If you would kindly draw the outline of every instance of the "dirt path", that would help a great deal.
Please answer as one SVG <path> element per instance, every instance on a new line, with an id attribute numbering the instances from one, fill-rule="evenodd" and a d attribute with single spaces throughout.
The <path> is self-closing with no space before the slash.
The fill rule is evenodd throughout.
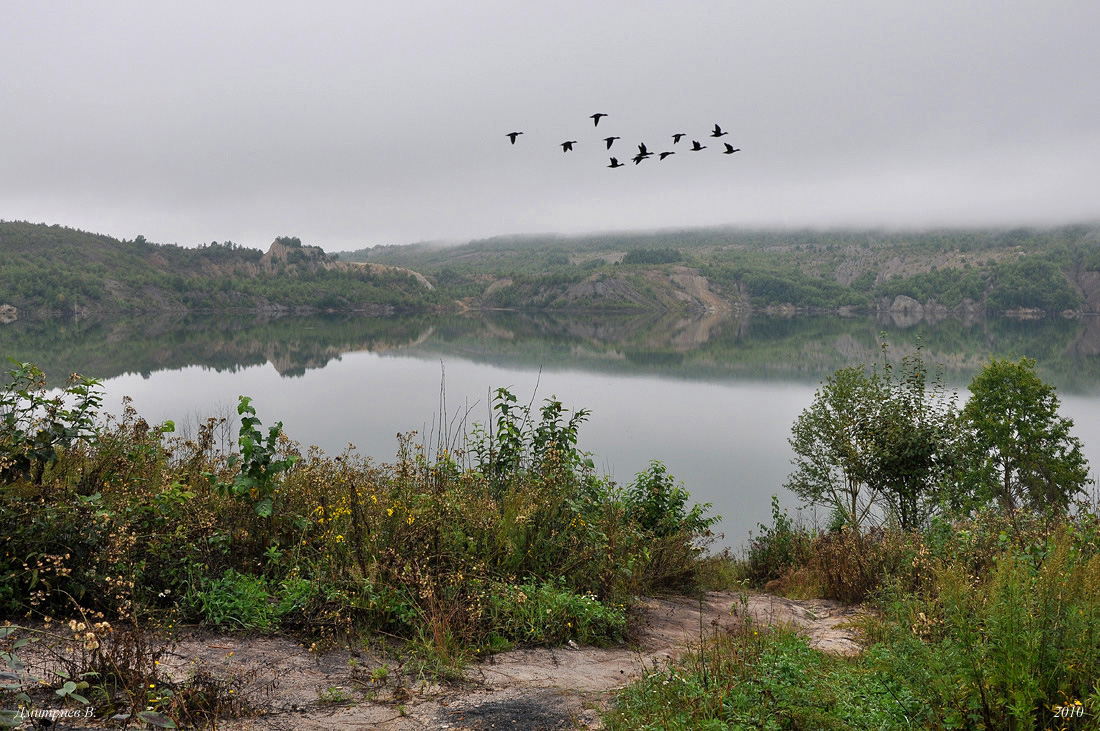
<path id="1" fill-rule="evenodd" d="M 600 711 L 608 707 L 615 692 L 639 674 L 644 666 L 676 657 L 701 636 L 738 621 L 731 611 L 746 611 L 761 623 L 789 623 L 807 632 L 813 645 L 825 651 L 848 654 L 860 651 L 853 633 L 844 627 L 860 610 L 825 601 L 795 601 L 762 594 L 749 595 L 746 608 L 735 593 L 709 593 L 703 601 L 683 597 L 648 599 L 642 605 L 631 648 L 570 647 L 551 649 L 520 649 L 499 654 L 468 668 L 464 682 L 446 685 L 416 681 L 395 671 L 383 673 L 384 659 L 365 652 L 354 657 L 344 650 L 316 656 L 287 638 L 200 637 L 182 640 L 164 664 L 181 672 L 201 665 L 244 682 L 239 692 L 265 709 L 265 715 L 228 724 L 226 729 L 376 729 L 380 731 L 407 731 L 415 729 L 549 729 L 600 728 Z"/>

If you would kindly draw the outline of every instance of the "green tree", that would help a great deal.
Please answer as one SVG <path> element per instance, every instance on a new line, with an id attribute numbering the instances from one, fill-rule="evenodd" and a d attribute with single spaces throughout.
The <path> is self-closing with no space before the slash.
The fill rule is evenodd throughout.
<path id="1" fill-rule="evenodd" d="M 1018 361 L 992 359 L 970 383 L 971 397 L 962 412 L 966 436 L 966 460 L 962 483 L 968 497 L 979 502 L 998 500 L 1010 511 L 1023 506 L 1036 512 L 1065 512 L 1072 498 L 1093 481 L 1088 476 L 1088 464 L 1082 453 L 1082 443 L 1071 434 L 1072 420 L 1058 415 L 1060 403 L 1053 386 L 1047 384 L 1035 373 L 1035 360 L 1022 358 Z"/>
<path id="2" fill-rule="evenodd" d="M 815 395 L 814 403 L 797 418 L 789 441 L 796 454 L 795 469 L 786 486 L 808 503 L 833 507 L 845 524 L 858 528 L 872 515 L 876 503 L 887 509 L 905 530 L 921 526 L 936 502 L 938 492 L 956 462 L 957 438 L 957 413 L 954 394 L 947 394 L 941 375 L 931 382 L 919 346 L 916 354 L 903 358 L 898 368 L 887 361 L 887 345 L 883 343 L 883 364 L 868 371 L 863 366 L 840 369 L 827 379 Z"/>
<path id="3" fill-rule="evenodd" d="M 874 416 L 878 404 L 886 395 L 876 374 L 869 374 L 863 366 L 840 369 L 826 379 L 816 393 L 812 405 L 800 414 L 793 427 L 789 441 L 796 455 L 792 462 L 795 468 L 785 486 L 794 492 L 807 504 L 831 507 L 841 516 L 845 524 L 858 528 L 869 515 L 875 502 L 881 497 L 874 483 L 873 452 L 875 448 L 873 437 Z"/>
<path id="4" fill-rule="evenodd" d="M 902 529 L 907 530 L 921 527 L 933 508 L 939 493 L 957 462 L 958 430 L 956 394 L 947 392 L 941 372 L 931 381 L 919 346 L 916 353 L 902 359 L 900 367 L 895 368 L 885 361 L 886 345 L 883 343 L 884 365 L 879 377 L 884 398 L 873 409 L 874 422 L 871 428 L 872 448 L 870 452 L 869 481 L 881 492 Z"/>

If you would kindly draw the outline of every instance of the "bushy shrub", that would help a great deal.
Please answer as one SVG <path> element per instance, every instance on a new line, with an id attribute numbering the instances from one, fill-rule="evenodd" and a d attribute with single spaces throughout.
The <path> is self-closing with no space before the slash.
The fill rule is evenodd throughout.
<path id="1" fill-rule="evenodd" d="M 7 382 L 0 389 L 0 484 L 25 478 L 41 485 L 46 467 L 56 465 L 63 450 L 94 437 L 95 420 L 102 400 L 99 381 L 73 374 L 60 395 L 47 399 L 47 383 L 42 370 L 35 365 L 8 358 L 14 367 L 9 368 Z"/>
<path id="2" fill-rule="evenodd" d="M 820 579 L 825 598 L 834 599 L 847 603 L 856 603 L 862 601 L 878 586 L 881 579 L 883 545 L 884 537 L 881 529 L 865 533 L 846 528 L 839 531 L 822 534 L 813 543 L 813 557 L 811 561 L 811 571 Z"/>
<path id="3" fill-rule="evenodd" d="M 632 484 L 626 488 L 624 499 L 627 517 L 639 532 L 641 556 L 635 591 L 642 592 L 658 590 L 694 588 L 698 581 L 697 571 L 699 558 L 704 548 L 712 539 L 711 527 L 719 520 L 720 516 L 707 516 L 710 503 L 690 505 L 690 496 L 686 489 L 668 473 L 665 465 L 658 461 L 652 461 L 646 471 L 638 474 Z"/>
<path id="4" fill-rule="evenodd" d="M 796 527 L 785 509 L 781 511 L 777 495 L 773 495 L 771 500 L 772 512 L 772 526 L 758 525 L 761 535 L 751 538 L 747 552 L 748 579 L 756 586 L 762 586 L 770 581 L 783 578 L 789 571 L 807 563 L 810 553 L 811 537 L 806 531 Z"/>

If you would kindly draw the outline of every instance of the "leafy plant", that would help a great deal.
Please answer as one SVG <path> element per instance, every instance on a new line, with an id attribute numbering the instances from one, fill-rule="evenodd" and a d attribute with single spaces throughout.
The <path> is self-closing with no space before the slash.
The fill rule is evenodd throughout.
<path id="1" fill-rule="evenodd" d="M 632 524 L 637 526 L 642 559 L 635 571 L 639 590 L 648 591 L 674 589 L 683 590 L 698 588 L 700 578 L 698 560 L 704 548 L 714 538 L 711 529 L 721 516 L 707 516 L 711 503 L 690 505 L 690 496 L 686 489 L 668 473 L 665 466 L 660 461 L 652 461 L 646 471 L 638 474 L 632 484 L 625 490 L 624 506 Z"/>
<path id="2" fill-rule="evenodd" d="M 533 645 L 557 645 L 572 639 L 583 644 L 605 644 L 623 639 L 626 628 L 626 613 L 624 605 L 608 606 L 592 594 L 577 594 L 562 583 L 527 583 L 513 585 L 501 584 L 494 586 L 489 599 L 490 636 L 487 643 L 491 646 L 503 640 Z"/>
<path id="3" fill-rule="evenodd" d="M 678 533 L 691 534 L 703 534 L 720 520 L 720 516 L 706 516 L 706 512 L 712 507 L 710 503 L 697 504 L 687 508 L 690 496 L 687 490 L 667 472 L 666 465 L 654 459 L 646 471 L 638 474 L 626 492 L 626 503 L 634 518 L 643 530 L 657 537 L 667 537 Z"/>
<path id="4" fill-rule="evenodd" d="M 42 370 L 30 363 L 21 363 L 9 357 L 14 367 L 8 370 L 9 382 L 0 389 L 0 482 L 11 482 L 18 479 L 30 479 L 36 484 L 42 484 L 45 468 L 58 462 L 60 451 L 78 442 L 91 440 L 95 435 L 95 418 L 102 401 L 100 381 L 73 374 L 61 395 L 48 399 L 46 380 Z M 71 398 L 72 404 L 65 403 Z"/>
<path id="5" fill-rule="evenodd" d="M 240 396 L 237 412 L 242 417 L 239 433 L 239 454 L 231 455 L 228 463 L 230 467 L 240 467 L 231 484 L 218 483 L 220 489 L 242 500 L 250 501 L 257 516 L 270 517 L 274 510 L 274 498 L 280 475 L 290 470 L 299 459 L 295 454 L 279 458 L 278 440 L 282 429 L 282 421 L 269 428 L 266 442 L 258 427 L 260 423 L 250 397 Z"/>
<path id="6" fill-rule="evenodd" d="M 300 579 L 287 581 L 273 593 L 262 577 L 240 573 L 228 568 L 219 579 L 200 579 L 200 586 L 187 600 L 201 619 L 206 623 L 232 628 L 256 630 L 271 630 L 277 627 L 280 619 L 289 613 L 306 605 L 315 593 L 315 586 L 310 582 Z"/>
<path id="7" fill-rule="evenodd" d="M 534 425 L 530 404 L 520 406 L 514 393 L 503 387 L 496 390 L 492 407 L 497 417 L 487 432 L 481 424 L 474 427 L 472 448 L 478 470 L 489 479 L 492 492 L 495 496 L 501 495 L 510 481 L 521 477 L 524 473 L 559 464 L 568 469 L 593 468 L 592 458 L 576 449 L 579 428 L 589 415 L 588 409 L 577 409 L 564 424 L 561 420 L 566 412 L 561 402 L 554 398 L 546 399 L 539 413 L 540 421 Z"/>

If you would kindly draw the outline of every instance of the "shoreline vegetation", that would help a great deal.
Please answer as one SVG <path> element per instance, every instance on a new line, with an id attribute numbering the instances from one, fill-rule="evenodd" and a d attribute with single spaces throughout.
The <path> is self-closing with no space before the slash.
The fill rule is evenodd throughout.
<path id="1" fill-rule="evenodd" d="M 961 409 L 919 351 L 893 363 L 884 344 L 880 364 L 842 369 L 828 377 L 791 431 L 797 459 L 787 488 L 830 514 L 827 526 L 798 525 L 774 501 L 772 517 L 740 557 L 706 552 L 714 519 L 658 461 L 624 486 L 596 473 L 579 435 L 588 413 L 551 399 L 528 404 L 498 388 L 486 424 L 440 413 L 433 434 L 400 436 L 394 463 L 379 464 L 348 451 L 334 457 L 291 441 L 280 426 L 260 424 L 249 398 L 241 396 L 235 421 L 214 417 L 196 425 L 149 424 L 129 406 L 117 417 L 102 417 L 99 381 L 76 376 L 53 398 L 40 368 L 12 360 L 0 389 L 0 512 L 5 527 L 0 570 L 0 688 L 3 725 L 20 723 L 17 709 L 95 707 L 99 721 L 138 722 L 164 728 L 212 724 L 250 711 L 232 683 L 203 671 L 173 678 L 162 667 L 152 639 L 188 623 L 235 632 L 290 633 L 317 651 L 384 638 L 406 673 L 454 681 L 477 659 L 517 646 L 621 643 L 628 639 L 630 606 L 644 594 L 762 589 L 782 595 L 859 602 L 872 609 L 857 623 L 865 651 L 851 659 L 821 654 L 792 630 L 760 624 L 744 613 L 733 629 L 705 636 L 685 658 L 655 665 L 620 693 L 604 721 L 611 729 L 954 729 L 1093 728 L 1100 710 L 1100 525 L 1086 465 L 1053 389 L 1036 375 L 1033 361 L 991 360 L 969 387 L 975 396 Z M 36 649 L 54 654 L 48 677 L 36 677 L 21 658 Z"/>
<path id="2" fill-rule="evenodd" d="M 195 248 L 151 243 L 141 236 L 129 241 L 53 225 L 0 221 L 0 249 L 6 261 L 0 276 L 0 322 L 49 313 L 258 312 L 279 315 L 331 312 L 374 314 L 456 312 L 469 309 L 562 312 L 737 312 L 785 316 L 831 313 L 844 315 L 888 313 L 900 318 L 971 320 L 993 314 L 1029 318 L 1100 313 L 1100 225 L 1082 225 L 1037 229 L 975 229 L 916 231 L 766 231 L 717 228 L 577 236 L 505 236 L 448 246 L 415 244 L 330 253 L 290 236 L 277 237 L 266 252 L 216 240 Z"/>

